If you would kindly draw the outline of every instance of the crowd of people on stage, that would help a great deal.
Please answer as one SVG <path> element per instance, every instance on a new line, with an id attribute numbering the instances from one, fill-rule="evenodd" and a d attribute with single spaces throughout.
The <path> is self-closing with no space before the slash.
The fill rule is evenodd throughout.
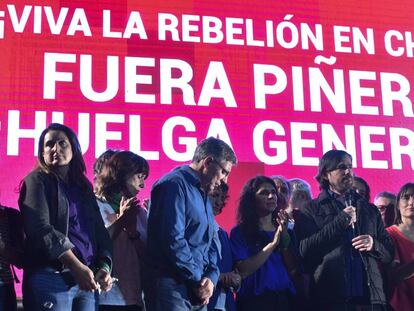
<path id="1" fill-rule="evenodd" d="M 150 173 L 149 163 L 142 157 L 130 151 L 108 150 L 98 158 L 93 168 L 94 176 L 93 184 L 87 178 L 85 164 L 76 134 L 66 125 L 52 123 L 42 133 L 39 139 L 37 165 L 21 182 L 18 204 L 20 213 L 0 206 L 0 310 L 16 310 L 15 277 L 13 266 L 23 267 L 23 304 L 25 310 L 120 310 L 143 311 L 220 310 L 224 311 L 319 310 L 345 311 L 374 310 L 414 311 L 414 183 L 402 183 L 398 195 L 385 191 L 373 195 L 367 182 L 361 177 L 354 176 L 351 155 L 341 150 L 330 150 L 321 157 L 316 176 L 321 192 L 314 198 L 309 183 L 299 178 L 286 179 L 282 176 L 256 176 L 246 181 L 239 195 L 236 224 L 228 234 L 214 219 L 224 209 L 229 196 L 228 178 L 238 159 L 232 149 L 222 140 L 211 137 L 199 142 L 190 165 L 182 165 L 167 173 L 152 185 L 150 199 L 141 201 L 137 197 Z"/>

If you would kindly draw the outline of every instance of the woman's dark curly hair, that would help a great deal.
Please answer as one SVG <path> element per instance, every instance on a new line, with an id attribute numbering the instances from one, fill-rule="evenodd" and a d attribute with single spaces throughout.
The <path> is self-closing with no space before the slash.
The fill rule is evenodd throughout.
<path id="1" fill-rule="evenodd" d="M 149 174 L 149 166 L 147 161 L 142 157 L 130 151 L 118 151 L 112 155 L 108 161 L 104 164 L 101 173 L 96 177 L 95 188 L 95 192 L 98 197 L 104 197 L 109 198 L 119 194 L 127 195 L 126 183 L 129 178 L 136 174 L 144 174 L 146 179 Z"/>
<path id="2" fill-rule="evenodd" d="M 270 184 L 276 191 L 276 186 L 274 182 L 271 178 L 261 175 L 259 175 L 247 181 L 243 188 L 239 199 L 239 203 L 237 213 L 237 222 L 241 227 L 241 229 L 245 236 L 248 243 L 254 245 L 258 243 L 261 245 L 266 245 L 269 241 L 267 237 L 260 233 L 259 220 L 259 216 L 257 212 L 257 208 L 256 193 L 263 184 Z M 277 208 L 273 213 L 273 218 L 275 219 L 280 208 Z M 281 199 L 277 193 L 277 195 L 278 202 Z"/>

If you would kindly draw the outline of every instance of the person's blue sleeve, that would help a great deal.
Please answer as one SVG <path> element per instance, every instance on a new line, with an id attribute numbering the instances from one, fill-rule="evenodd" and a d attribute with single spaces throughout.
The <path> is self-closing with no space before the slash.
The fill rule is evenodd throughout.
<path id="1" fill-rule="evenodd" d="M 209 265 L 204 276 L 210 279 L 213 283 L 216 288 L 216 286 L 219 278 L 220 272 L 218 265 L 218 263 L 220 259 L 221 247 L 221 243 L 219 239 L 218 232 L 219 227 L 218 226 L 216 222 L 214 222 L 214 230 L 213 239 L 210 246 L 208 256 L 209 254 Z"/>
<path id="2" fill-rule="evenodd" d="M 159 186 L 157 200 L 154 204 L 157 209 L 163 209 L 159 211 L 159 222 L 158 227 L 160 239 L 161 247 L 167 258 L 181 277 L 192 285 L 198 285 L 201 279 L 203 271 L 200 271 L 199 267 L 194 261 L 192 254 L 185 236 L 186 222 L 186 198 L 182 186 L 175 182 L 169 182 Z"/>

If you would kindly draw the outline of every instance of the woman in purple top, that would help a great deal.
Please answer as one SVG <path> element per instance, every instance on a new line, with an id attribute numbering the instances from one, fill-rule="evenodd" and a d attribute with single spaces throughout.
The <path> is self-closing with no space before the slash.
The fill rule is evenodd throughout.
<path id="1" fill-rule="evenodd" d="M 19 205 L 23 218 L 23 223 L 26 236 L 23 287 L 23 301 L 25 310 L 96 310 L 98 305 L 98 291 L 110 290 L 112 280 L 110 274 L 112 263 L 112 248 L 111 241 L 102 221 L 91 185 L 85 174 L 85 165 L 78 140 L 74 132 L 66 126 L 52 122 L 42 133 L 39 139 L 38 158 L 37 167 L 23 180 L 20 192 Z"/>
<path id="2" fill-rule="evenodd" d="M 236 296 L 237 311 L 252 310 L 270 311 L 277 310 L 292 310 L 292 300 L 295 290 L 282 258 L 281 251 L 289 246 L 290 238 L 286 227 L 287 215 L 278 209 L 278 194 L 273 180 L 264 176 L 257 176 L 246 183 L 242 191 L 238 208 L 238 225 L 231 230 L 230 239 L 235 267 L 243 279 L 241 287 Z"/>

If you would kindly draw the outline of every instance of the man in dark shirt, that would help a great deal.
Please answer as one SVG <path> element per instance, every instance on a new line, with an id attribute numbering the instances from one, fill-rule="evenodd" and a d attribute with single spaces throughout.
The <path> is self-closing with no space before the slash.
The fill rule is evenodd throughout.
<path id="1" fill-rule="evenodd" d="M 222 183 L 226 182 L 232 167 L 237 161 L 233 150 L 221 140 L 210 137 L 202 141 L 197 147 L 191 164 L 178 167 L 160 179 L 153 187 L 151 194 L 151 200 L 148 224 L 148 236 L 147 249 L 151 284 L 145 293 L 146 304 L 148 311 L 183 310 L 205 310 L 218 279 L 219 271 L 217 264 L 218 252 L 213 239 L 217 239 L 217 228 L 208 194 Z"/>
<path id="2" fill-rule="evenodd" d="M 300 241 L 300 253 L 303 258 L 303 264 L 311 276 L 310 296 L 314 303 L 313 309 L 318 310 L 369 310 L 384 310 L 386 302 L 381 275 L 376 262 L 388 263 L 393 259 L 393 242 L 385 230 L 378 210 L 364 198 L 352 190 L 353 180 L 352 157 L 344 151 L 338 150 L 331 150 L 324 154 L 319 163 L 319 171 L 316 177 L 320 185 L 321 191 L 318 197 L 310 202 L 300 213 L 295 226 L 295 230 Z"/>

